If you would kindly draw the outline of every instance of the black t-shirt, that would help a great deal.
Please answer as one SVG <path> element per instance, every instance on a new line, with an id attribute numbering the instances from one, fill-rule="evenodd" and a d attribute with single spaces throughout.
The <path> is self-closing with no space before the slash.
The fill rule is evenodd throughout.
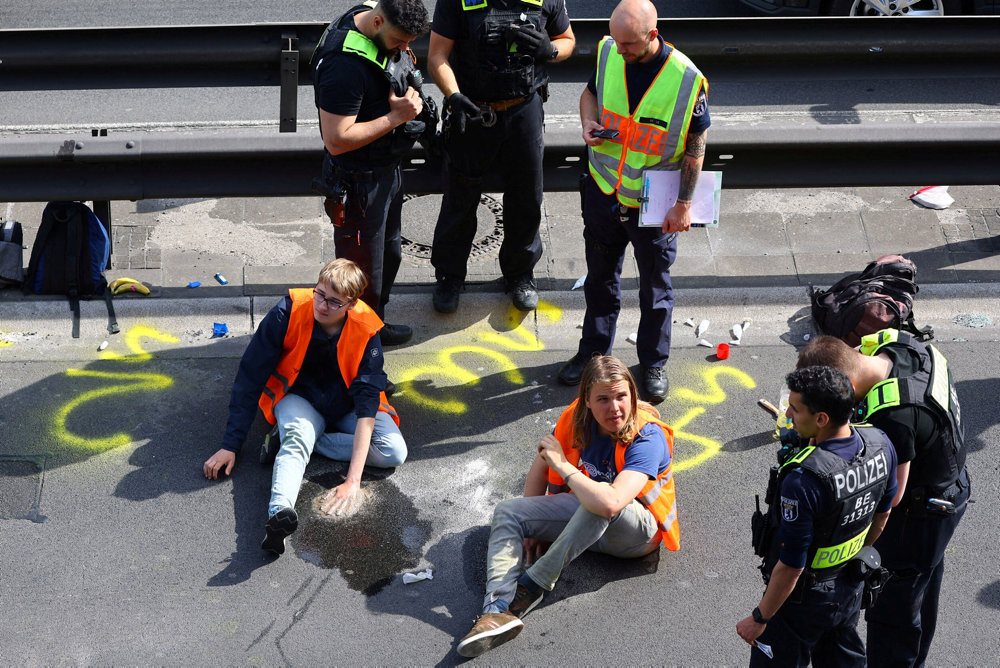
<path id="1" fill-rule="evenodd" d="M 385 115 L 390 112 L 389 97 L 391 88 L 387 77 L 375 64 L 356 55 L 340 52 L 322 59 L 315 67 L 316 102 L 319 108 L 331 114 L 343 116 L 357 116 L 357 122 L 367 122 Z M 357 28 L 352 17 L 350 23 L 352 30 Z M 386 55 L 380 52 L 379 57 Z"/>
<path id="2" fill-rule="evenodd" d="M 465 23 L 462 17 L 461 0 L 438 0 L 436 4 L 431 29 L 438 34 L 448 39 L 454 40 L 467 37 L 464 33 Z M 570 21 L 564 0 L 544 0 L 541 11 L 543 21 L 546 31 L 550 37 L 555 37 L 567 31 L 570 26 Z M 513 0 L 489 0 L 489 4 L 504 9 L 511 9 L 519 6 L 528 7 L 523 3 Z"/>
<path id="3" fill-rule="evenodd" d="M 626 84 L 629 96 L 629 104 L 630 114 L 634 112 L 648 88 L 652 85 L 655 78 L 673 50 L 673 47 L 665 43 L 662 38 L 658 36 L 661 46 L 660 52 L 656 58 L 644 63 L 625 64 L 625 70 Z M 695 106 L 689 126 L 688 132 L 697 134 L 705 130 L 710 126 L 711 122 L 706 92 L 702 90 Z M 588 88 L 592 94 L 597 94 L 595 69 L 588 82 Z"/>

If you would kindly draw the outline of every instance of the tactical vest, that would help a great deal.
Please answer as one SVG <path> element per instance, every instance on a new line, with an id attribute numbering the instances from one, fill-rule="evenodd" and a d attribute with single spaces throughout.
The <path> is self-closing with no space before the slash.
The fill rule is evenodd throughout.
<path id="1" fill-rule="evenodd" d="M 911 466 L 908 490 L 920 486 L 927 487 L 929 495 L 934 495 L 957 481 L 965 466 L 966 452 L 960 406 L 947 361 L 934 345 L 918 343 L 911 335 L 890 328 L 861 338 L 861 351 L 864 355 L 873 356 L 886 349 L 903 349 L 919 360 L 919 370 L 904 378 L 890 378 L 875 385 L 858 404 L 855 415 L 856 419 L 877 424 L 882 410 L 895 407 L 914 406 L 929 410 L 937 422 L 939 438 L 937 443 L 931 444 Z"/>
<path id="2" fill-rule="evenodd" d="M 381 51 L 371 39 L 352 27 L 354 16 L 374 8 L 378 4 L 373 0 L 353 7 L 340 17 L 329 24 L 322 35 L 311 59 L 314 69 L 314 96 L 316 107 L 320 109 L 318 84 L 320 68 L 329 63 L 334 56 L 341 53 L 350 54 L 360 58 L 383 75 L 397 96 L 402 96 L 407 90 L 405 61 L 410 57 L 405 54 L 397 54 L 391 57 Z M 398 159 L 413 146 L 424 126 L 414 129 L 411 122 L 399 126 L 380 138 L 347 154 L 349 161 L 353 158 L 380 164 L 388 162 L 387 155 Z M 410 70 L 415 68 L 410 64 Z"/>
<path id="3" fill-rule="evenodd" d="M 828 580 L 836 577 L 863 546 L 877 507 L 885 491 L 890 476 L 895 476 L 895 469 L 890 469 L 887 451 L 887 441 L 880 431 L 869 427 L 854 427 L 864 446 L 853 461 L 849 461 L 815 446 L 805 447 L 780 467 L 776 481 L 775 496 L 780 497 L 780 485 L 791 471 L 798 468 L 811 472 L 821 483 L 828 499 L 834 501 L 825 517 L 815 518 L 813 538 L 807 554 L 806 571 L 810 572 L 819 580 Z M 773 528 L 765 552 L 765 573 L 769 574 L 778 559 L 778 530 L 782 512 L 780 500 L 776 498 L 769 502 L 768 526 Z"/>
<path id="4" fill-rule="evenodd" d="M 625 62 L 617 50 L 613 38 L 605 37 L 599 44 L 596 80 L 597 104 L 601 124 L 620 133 L 616 139 L 607 139 L 599 146 L 588 147 L 589 171 L 603 193 L 608 194 L 617 191 L 618 200 L 626 207 L 639 207 L 643 184 L 643 173 L 645 169 L 678 170 L 683 156 L 690 120 L 700 92 L 707 89 L 707 81 L 694 64 L 682 53 L 674 48 L 634 111 L 630 112 L 625 73 Z"/>
<path id="5" fill-rule="evenodd" d="M 533 56 L 519 53 L 517 44 L 506 40 L 505 31 L 509 26 L 531 24 L 536 30 L 545 31 L 542 9 L 544 0 L 510 0 L 511 9 L 503 9 L 486 0 L 441 0 L 461 3 L 464 30 L 456 40 L 450 60 L 460 90 L 468 97 L 478 102 L 486 102 L 513 99 L 529 96 L 548 83 L 547 69 L 544 63 L 536 62 Z"/>

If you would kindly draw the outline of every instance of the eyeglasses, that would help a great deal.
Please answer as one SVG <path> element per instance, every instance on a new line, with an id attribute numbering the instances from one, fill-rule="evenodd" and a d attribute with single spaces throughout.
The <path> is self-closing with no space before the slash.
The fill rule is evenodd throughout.
<path id="1" fill-rule="evenodd" d="M 325 294 L 316 289 L 313 289 L 314 301 L 318 303 L 325 303 L 327 307 L 333 310 L 339 310 L 350 304 L 353 300 L 343 303 L 331 298 L 327 298 Z"/>

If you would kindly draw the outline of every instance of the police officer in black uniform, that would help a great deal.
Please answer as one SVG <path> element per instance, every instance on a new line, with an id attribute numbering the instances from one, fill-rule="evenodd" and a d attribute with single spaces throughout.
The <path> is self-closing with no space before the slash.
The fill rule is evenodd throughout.
<path id="1" fill-rule="evenodd" d="M 899 506 L 894 510 L 879 541 L 875 545 L 892 575 L 874 606 L 866 612 L 869 666 L 923 666 L 935 631 L 946 548 L 965 511 L 970 493 L 970 480 L 965 466 L 966 452 L 960 406 L 946 358 L 932 345 L 925 345 L 909 335 L 895 330 L 885 330 L 862 338 L 860 351 L 828 335 L 815 338 L 800 352 L 798 365 L 827 364 L 841 368 L 851 379 L 861 399 L 855 416 L 882 429 L 894 443 L 899 457 L 900 489 L 905 490 Z"/>
<path id="2" fill-rule="evenodd" d="M 811 444 L 791 454 L 773 472 L 766 499 L 769 505 L 766 526 L 755 526 L 755 547 L 764 560 L 761 568 L 768 586 L 757 608 L 737 625 L 737 634 L 752 646 L 750 666 L 808 666 L 865 666 L 865 649 L 855 627 L 861 611 L 864 582 L 856 557 L 868 551 L 884 526 L 896 493 L 896 456 L 892 445 L 883 433 L 873 428 L 852 428 L 849 423 L 854 407 L 854 389 L 844 372 L 825 366 L 812 366 L 796 370 L 786 377 L 790 393 L 787 413 L 802 441 Z"/>
<path id="3" fill-rule="evenodd" d="M 401 212 L 403 191 L 400 160 L 426 129 L 426 123 L 417 117 L 425 110 L 422 98 L 406 76 L 415 69 L 408 43 L 427 31 L 427 11 L 421 0 L 374 0 L 352 8 L 329 25 L 313 55 L 315 98 L 320 118 L 320 129 L 326 150 L 322 178 L 313 184 L 326 196 L 325 207 L 335 228 L 336 256 L 353 260 L 366 274 L 370 283 L 361 298 L 384 320 L 384 308 L 401 262 Z M 386 324 L 380 333 L 383 346 L 403 343 L 413 335 L 410 326 Z"/>
<path id="4" fill-rule="evenodd" d="M 428 55 L 429 72 L 446 98 L 444 137 L 446 173 L 444 195 L 434 234 L 432 256 L 437 282 L 433 298 L 434 309 L 445 314 L 455 312 L 467 273 L 467 265 L 477 228 L 477 212 L 487 171 L 498 169 L 504 188 L 503 241 L 499 254 L 500 268 L 515 307 L 529 311 L 538 305 L 533 270 L 543 250 L 539 234 L 542 198 L 543 102 L 547 95 L 547 63 L 565 60 L 576 46 L 564 0 L 438 0 L 435 9 Z"/>

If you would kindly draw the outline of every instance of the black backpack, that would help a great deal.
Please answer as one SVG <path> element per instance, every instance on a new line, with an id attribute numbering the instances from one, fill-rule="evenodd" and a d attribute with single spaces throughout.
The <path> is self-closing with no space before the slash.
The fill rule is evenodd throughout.
<path id="1" fill-rule="evenodd" d="M 872 262 L 861 272 L 847 275 L 827 290 L 812 289 L 810 294 L 812 316 L 817 326 L 822 332 L 839 338 L 852 346 L 859 346 L 861 337 L 888 328 L 905 330 L 923 342 L 933 338 L 933 330 L 929 325 L 919 329 L 914 323 L 913 300 L 919 289 L 915 281 L 916 267 L 910 260 L 898 255 L 885 255 Z"/>
<path id="2" fill-rule="evenodd" d="M 19 222 L 11 220 L 7 220 L 0 225 L 0 288 L 9 285 L 22 286 L 24 276 L 23 267 L 23 237 L 22 228 Z"/>
<path id="3" fill-rule="evenodd" d="M 80 202 L 49 202 L 44 209 L 40 227 L 33 245 L 23 287 L 25 293 L 67 295 L 73 315 L 73 338 L 80 338 L 80 312 L 79 299 L 103 294 L 107 306 L 109 317 L 108 332 L 113 334 L 119 331 L 104 271 L 110 257 L 110 242 L 106 228 L 89 207 Z"/>

